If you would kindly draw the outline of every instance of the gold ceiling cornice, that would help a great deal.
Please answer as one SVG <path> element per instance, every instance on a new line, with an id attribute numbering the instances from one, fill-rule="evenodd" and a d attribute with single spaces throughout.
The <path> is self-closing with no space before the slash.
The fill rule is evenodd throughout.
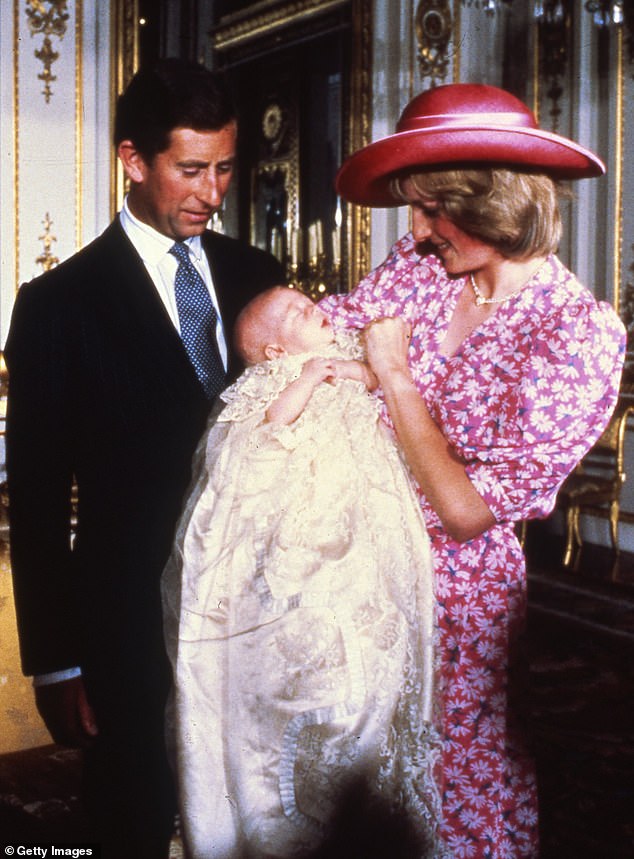
<path id="1" fill-rule="evenodd" d="M 223 17 L 218 25 L 211 30 L 212 47 L 217 50 L 225 50 L 239 46 L 284 28 L 347 5 L 347 0 L 296 0 L 296 2 L 272 2 L 265 0 L 246 9 Z"/>

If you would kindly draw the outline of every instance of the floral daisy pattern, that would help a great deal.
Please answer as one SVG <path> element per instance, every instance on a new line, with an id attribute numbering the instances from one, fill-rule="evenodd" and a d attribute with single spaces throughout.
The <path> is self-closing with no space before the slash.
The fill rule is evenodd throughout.
<path id="1" fill-rule="evenodd" d="M 550 256 L 524 288 L 473 331 L 450 358 L 439 352 L 465 279 L 449 277 L 437 256 L 421 256 L 410 234 L 396 242 L 387 259 L 348 295 L 330 296 L 320 303 L 335 326 L 362 328 L 374 319 L 399 315 L 412 325 L 409 361 L 412 376 L 435 422 L 466 465 L 469 478 L 496 518 L 494 527 L 463 545 L 450 539 L 423 494 L 417 490 L 432 543 L 440 635 L 443 730 L 443 833 L 449 854 L 459 859 L 506 859 L 538 856 L 538 826 L 535 776 L 517 712 L 522 696 L 514 684 L 526 609 L 526 574 L 523 554 L 514 533 L 514 522 L 546 516 L 552 511 L 560 484 L 601 434 L 617 401 L 626 333 L 610 305 L 596 301 L 555 256 Z M 389 426 L 391 421 L 383 405 L 383 418 Z"/>

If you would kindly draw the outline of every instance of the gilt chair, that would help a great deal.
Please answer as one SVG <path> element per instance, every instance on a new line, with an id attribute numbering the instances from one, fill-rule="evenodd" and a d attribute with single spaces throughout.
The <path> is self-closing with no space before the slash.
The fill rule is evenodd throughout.
<path id="1" fill-rule="evenodd" d="M 607 427 L 593 447 L 564 482 L 557 496 L 557 507 L 565 516 L 565 545 L 563 561 L 564 566 L 569 566 L 576 548 L 580 548 L 582 544 L 580 529 L 580 514 L 588 514 L 608 518 L 612 548 L 618 553 L 618 531 L 621 490 L 626 478 L 624 466 L 624 444 L 628 418 L 634 411 L 634 403 L 619 401 Z"/>

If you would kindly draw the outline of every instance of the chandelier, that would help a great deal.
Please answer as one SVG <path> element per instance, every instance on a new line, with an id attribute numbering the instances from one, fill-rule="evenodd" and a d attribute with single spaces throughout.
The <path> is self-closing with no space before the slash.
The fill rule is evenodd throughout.
<path id="1" fill-rule="evenodd" d="M 585 7 L 588 12 L 592 14 L 595 25 L 601 28 L 612 26 L 621 26 L 624 22 L 624 0 L 587 0 Z"/>
<path id="2" fill-rule="evenodd" d="M 625 0 L 586 0 L 584 9 L 592 15 L 594 24 L 600 28 L 623 25 Z M 539 22 L 557 23 L 565 18 L 565 2 L 561 0 L 534 0 L 533 13 L 534 19 Z M 512 6 L 513 0 L 462 0 L 463 6 L 481 10 L 489 15 L 493 15 L 502 8 Z"/>
<path id="3" fill-rule="evenodd" d="M 534 19 L 539 23 L 554 25 L 559 24 L 564 21 L 566 14 L 565 3 L 561 0 L 535 0 L 533 14 Z"/>
<path id="4" fill-rule="evenodd" d="M 513 0 L 462 0 L 462 5 L 466 7 L 472 7 L 483 10 L 489 15 L 493 15 L 501 8 L 505 6 L 510 7 L 512 4 Z"/>

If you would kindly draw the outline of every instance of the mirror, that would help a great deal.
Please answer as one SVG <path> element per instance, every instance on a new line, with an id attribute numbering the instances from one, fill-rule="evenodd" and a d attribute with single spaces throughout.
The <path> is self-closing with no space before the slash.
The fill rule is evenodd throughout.
<path id="1" fill-rule="evenodd" d="M 350 0 L 343 2 L 267 3 L 267 11 L 262 13 L 262 4 L 223 15 L 211 30 L 215 66 L 227 74 L 240 110 L 240 124 L 237 181 L 227 198 L 223 218 L 225 230 L 275 254 L 284 265 L 290 282 L 314 298 L 347 289 L 368 269 L 369 223 L 360 229 L 363 213 L 338 199 L 334 189 L 334 175 L 347 154 L 366 142 L 369 77 L 360 66 L 364 38 L 369 38 L 369 3 Z"/>

